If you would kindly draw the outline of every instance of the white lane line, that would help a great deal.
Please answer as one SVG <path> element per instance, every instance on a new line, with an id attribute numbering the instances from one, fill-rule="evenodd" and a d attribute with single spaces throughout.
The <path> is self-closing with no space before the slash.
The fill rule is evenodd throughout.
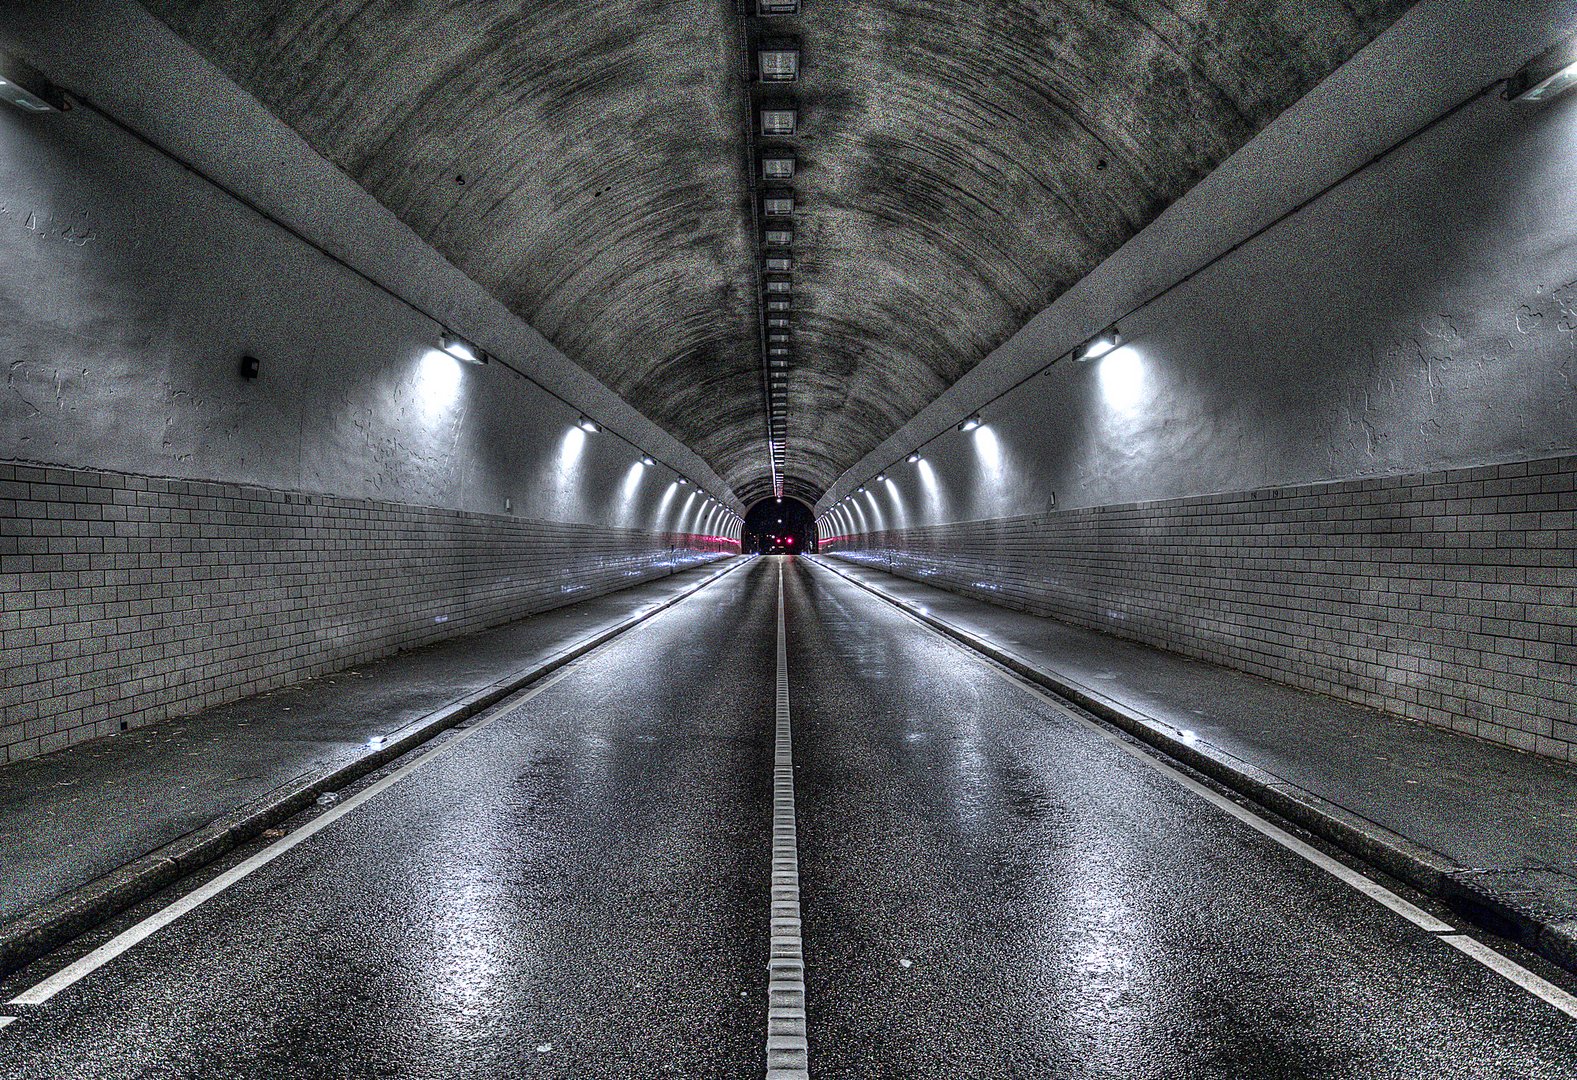
<path id="1" fill-rule="evenodd" d="M 1204 785 L 1126 739 L 1113 730 L 1069 710 L 1063 703 L 1010 670 L 989 662 L 985 665 L 1003 680 L 1036 697 L 1070 719 L 1261 834 L 1445 942 L 1568 1015 L 1577 1018 L 1577 998 L 1495 950 L 1459 932 L 1457 928 L 1413 904 L 1381 884 L 1316 849 L 1233 800 Z M 983 659 L 971 650 L 965 650 L 977 659 Z"/>
<path id="2" fill-rule="evenodd" d="M 773 781 L 771 924 L 766 1045 L 766 1077 L 770 1080 L 805 1080 L 809 1079 L 797 839 L 782 563 L 778 575 L 776 722 Z"/>
<path id="3" fill-rule="evenodd" d="M 1572 1017 L 1577 1018 L 1577 997 L 1543 979 L 1482 942 L 1463 934 L 1444 935 L 1440 939 L 1527 991 L 1539 997 Z"/>
<path id="4" fill-rule="evenodd" d="M 10 1000 L 9 1004 L 21 1006 L 40 1005 L 255 872 L 433 761 L 447 755 L 508 712 L 519 707 L 572 673 L 578 665 L 569 665 L 518 695 L 495 706 L 476 724 L 405 765 L 227 871 L 132 926 L 99 947 Z"/>
<path id="5" fill-rule="evenodd" d="M 896 602 L 882 598 L 906 616 L 954 648 L 986 666 L 1000 678 L 1023 691 L 1033 695 L 1070 720 L 1097 735 L 1134 758 L 1356 890 L 1379 903 L 1567 1015 L 1577 1019 L 1577 997 L 1424 910 L 1375 881 L 1332 858 L 1232 800 L 1202 784 L 1110 729 L 1074 712 L 1043 689 L 935 629 Z"/>
<path id="6" fill-rule="evenodd" d="M 15 1022 L 19 1018 L 11 1016 L 0 1016 L 0 1030 Z"/>

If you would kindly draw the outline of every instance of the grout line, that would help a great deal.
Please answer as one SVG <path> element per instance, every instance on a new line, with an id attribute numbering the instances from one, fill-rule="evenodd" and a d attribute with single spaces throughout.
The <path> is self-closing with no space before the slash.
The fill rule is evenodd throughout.
<path id="1" fill-rule="evenodd" d="M 803 944 L 801 934 L 800 886 L 797 852 L 797 838 L 782 562 L 778 569 L 776 723 L 774 750 L 771 903 L 771 934 L 766 1035 L 766 1077 L 770 1080 L 809 1080 Z"/>

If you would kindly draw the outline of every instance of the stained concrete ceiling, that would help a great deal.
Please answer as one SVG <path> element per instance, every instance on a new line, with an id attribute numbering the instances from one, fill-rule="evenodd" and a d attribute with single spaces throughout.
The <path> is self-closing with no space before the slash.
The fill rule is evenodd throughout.
<path id="1" fill-rule="evenodd" d="M 453 262 L 591 372 L 704 457 L 747 503 L 771 492 L 762 334 L 759 153 L 764 144 L 795 151 L 792 362 L 786 376 L 785 492 L 809 501 L 1404 11 L 1411 0 L 802 0 L 799 15 L 757 19 L 752 0 L 544 0 L 535 4 L 497 0 L 146 0 L 148 6 Z M 752 48 L 763 36 L 796 39 L 803 53 L 800 78 L 779 91 L 799 106 L 798 134 L 775 143 L 754 132 Z"/>

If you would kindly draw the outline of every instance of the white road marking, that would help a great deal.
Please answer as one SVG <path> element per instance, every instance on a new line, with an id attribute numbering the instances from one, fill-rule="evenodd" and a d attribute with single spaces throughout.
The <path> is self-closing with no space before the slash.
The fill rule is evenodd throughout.
<path id="1" fill-rule="evenodd" d="M 1482 942 L 1463 934 L 1441 936 L 1441 940 L 1493 970 L 1502 977 L 1544 1000 L 1556 1008 L 1577 1019 L 1577 997 L 1543 979 Z"/>
<path id="2" fill-rule="evenodd" d="M 21 1006 L 40 1005 L 179 919 L 184 915 L 217 896 L 389 788 L 413 775 L 420 768 L 449 754 L 505 714 L 526 703 L 572 673 L 578 665 L 568 665 L 532 687 L 490 709 L 480 721 L 412 761 L 235 866 L 134 925 L 66 967 L 13 998 L 9 1004 Z"/>
<path id="3" fill-rule="evenodd" d="M 506 713 L 528 702 L 573 672 L 584 661 L 584 657 L 547 676 L 543 681 L 503 701 L 483 714 L 483 718 L 447 741 L 430 748 L 404 766 L 202 886 L 141 921 L 58 972 L 10 1000 L 11 1005 L 35 1006 L 43 1003 L 256 871 L 434 760 L 451 752 Z M 670 602 L 656 604 L 645 616 L 693 596 L 745 563 L 736 563 L 713 574 Z M 1 1029 L 15 1018 L 0 1018 Z M 645 621 L 643 616 L 626 629 Z M 606 645 L 623 635 L 617 635 L 602 644 Z"/>
<path id="4" fill-rule="evenodd" d="M 776 719 L 774 758 L 771 903 L 771 927 L 766 1044 L 766 1077 L 770 1080 L 809 1080 L 804 971 L 797 850 L 797 825 L 794 787 L 783 574 L 781 561 L 778 576 Z"/>
<path id="5" fill-rule="evenodd" d="M 10 1016 L 0 1016 L 0 1030 L 15 1022 L 19 1018 Z"/>
<path id="6" fill-rule="evenodd" d="M 907 617 L 973 659 L 980 662 L 1006 682 L 1040 699 L 1064 716 L 1213 805 L 1346 884 L 1379 903 L 1567 1015 L 1577 1019 L 1577 997 L 1410 902 L 1393 891 L 1313 847 L 1231 799 L 1202 784 L 1106 726 L 1074 712 L 1041 687 L 937 630 L 895 601 L 877 594 Z"/>

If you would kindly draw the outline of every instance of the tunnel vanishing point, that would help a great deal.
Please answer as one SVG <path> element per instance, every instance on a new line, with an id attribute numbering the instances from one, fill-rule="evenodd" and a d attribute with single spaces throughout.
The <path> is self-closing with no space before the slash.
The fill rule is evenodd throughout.
<path id="1" fill-rule="evenodd" d="M 903 1080 L 1577 1080 L 1577 2 L 1544 0 L 10 0 L 0 15 L 0 1080 L 868 1078 Z"/>

